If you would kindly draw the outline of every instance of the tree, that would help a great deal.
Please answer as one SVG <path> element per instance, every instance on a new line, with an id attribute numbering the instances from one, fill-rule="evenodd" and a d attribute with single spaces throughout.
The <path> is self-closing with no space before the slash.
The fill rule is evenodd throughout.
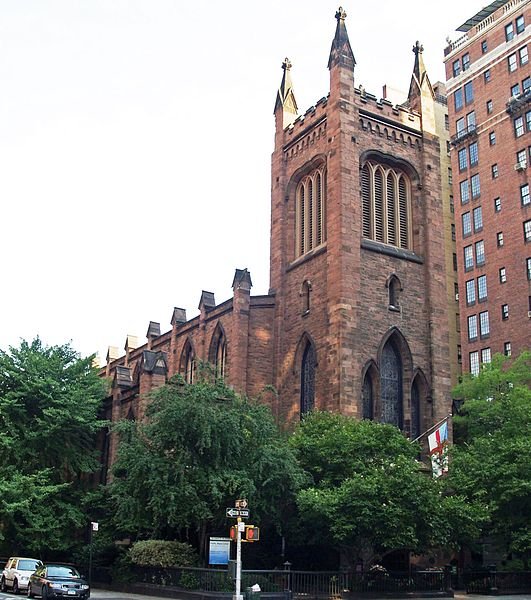
<path id="1" fill-rule="evenodd" d="M 376 555 L 383 555 L 391 550 L 406 549 L 418 552 L 454 542 L 459 528 L 474 536 L 476 532 L 476 516 L 459 496 L 441 496 L 439 482 L 423 472 L 417 460 L 420 446 L 409 442 L 396 427 L 324 412 L 312 412 L 302 421 L 291 440 L 300 463 L 311 478 L 312 484 L 298 492 L 297 501 L 302 521 L 311 541 L 325 541 L 339 550 L 344 566 L 351 566 L 360 558 L 369 566 Z"/>
<path id="2" fill-rule="evenodd" d="M 34 552 L 65 549 L 73 544 L 73 529 L 84 524 L 84 516 L 79 507 L 81 494 L 85 484 L 84 477 L 99 467 L 95 448 L 95 436 L 102 423 L 98 419 L 98 412 L 105 393 L 105 384 L 92 364 L 93 357 L 82 359 L 70 345 L 46 346 L 37 338 L 30 343 L 22 341 L 19 347 L 0 352 L 0 537 Z"/>
<path id="3" fill-rule="evenodd" d="M 197 383 L 186 385 L 180 376 L 175 376 L 151 394 L 146 423 L 123 422 L 117 427 L 120 435 L 112 492 L 116 502 L 116 521 L 119 527 L 131 535 L 164 539 L 186 539 L 189 532 L 194 532 L 201 555 L 205 558 L 208 535 L 212 532 L 228 532 L 229 525 L 235 523 L 226 519 L 225 508 L 233 506 L 235 499 L 243 497 L 249 500 L 253 521 L 263 525 L 281 523 L 284 510 L 293 500 L 295 491 L 301 480 L 301 473 L 285 438 L 277 427 L 269 408 L 237 395 L 220 381 L 210 382 L 207 376 L 200 377 Z"/>
<path id="4" fill-rule="evenodd" d="M 531 553 L 531 531 L 529 527 L 529 516 L 531 512 L 531 446 L 529 442 L 529 432 L 531 428 L 531 352 L 525 352 L 512 362 L 500 355 L 493 357 L 492 363 L 484 365 L 478 377 L 465 376 L 462 383 L 454 389 L 454 395 L 464 401 L 460 413 L 455 419 L 456 444 L 453 448 L 450 475 L 447 481 L 448 487 L 464 494 L 471 505 L 480 507 L 487 512 L 488 517 L 483 534 L 496 538 L 507 553 L 512 552 L 528 561 Z"/>

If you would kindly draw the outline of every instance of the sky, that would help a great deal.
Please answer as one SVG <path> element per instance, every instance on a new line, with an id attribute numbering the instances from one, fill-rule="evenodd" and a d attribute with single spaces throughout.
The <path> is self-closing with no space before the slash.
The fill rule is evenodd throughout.
<path id="1" fill-rule="evenodd" d="M 103 362 L 109 345 L 123 349 L 128 334 L 138 336 L 143 344 L 150 320 L 160 323 L 162 332 L 169 330 L 173 307 L 186 308 L 188 319 L 196 316 L 202 289 L 214 293 L 217 304 L 231 297 L 234 269 L 249 268 L 253 282 L 252 295 L 269 292 L 270 164 L 274 131 L 273 110 L 284 57 L 291 59 L 293 86 L 301 114 L 329 92 L 328 56 L 335 29 L 338 0 L 205 0 L 201 3 L 181 0 L 0 0 L 0 249 L 1 255 L 0 350 L 38 336 L 48 345 L 71 343 L 84 357 L 96 352 Z M 362 3 L 345 0 L 346 24 L 356 61 L 355 83 L 381 98 L 383 84 L 408 91 L 413 64 L 412 47 L 417 39 L 424 45 L 424 58 L 431 81 L 444 80 L 443 53 L 447 37 L 458 39 L 454 29 L 489 3 L 481 1 L 386 0 Z"/>

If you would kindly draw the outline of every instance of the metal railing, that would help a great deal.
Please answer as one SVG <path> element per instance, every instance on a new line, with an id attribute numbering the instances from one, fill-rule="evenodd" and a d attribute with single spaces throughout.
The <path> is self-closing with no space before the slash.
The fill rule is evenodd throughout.
<path id="1" fill-rule="evenodd" d="M 527 592 L 531 592 L 531 571 L 514 572 L 492 571 L 463 572 L 463 581 L 465 589 L 467 593 L 487 594 L 503 594 Z"/>

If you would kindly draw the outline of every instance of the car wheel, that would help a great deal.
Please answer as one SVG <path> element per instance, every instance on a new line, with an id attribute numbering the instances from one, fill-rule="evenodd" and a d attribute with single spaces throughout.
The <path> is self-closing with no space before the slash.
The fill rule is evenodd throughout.
<path id="1" fill-rule="evenodd" d="M 15 578 L 13 585 L 13 594 L 17 595 L 19 592 L 18 580 L 16 579 Z"/>
<path id="2" fill-rule="evenodd" d="M 31 585 L 32 584 L 28 583 L 27 594 L 28 598 L 34 598 L 35 594 L 31 591 Z"/>
<path id="3" fill-rule="evenodd" d="M 48 591 L 46 586 L 42 586 L 41 595 L 43 600 L 47 600 L 48 596 Z"/>
<path id="4" fill-rule="evenodd" d="M 0 591 L 4 593 L 7 592 L 7 588 L 6 584 L 5 577 L 2 577 L 1 581 L 0 582 Z"/>

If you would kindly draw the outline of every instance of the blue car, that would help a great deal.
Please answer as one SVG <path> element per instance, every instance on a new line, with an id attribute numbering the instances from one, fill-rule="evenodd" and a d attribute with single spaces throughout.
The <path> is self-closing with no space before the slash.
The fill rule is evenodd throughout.
<path id="1" fill-rule="evenodd" d="M 62 598 L 60 599 L 75 598 L 86 600 L 90 597 L 90 587 L 74 567 L 66 565 L 46 563 L 38 567 L 36 571 L 30 576 L 27 592 L 28 598 L 33 598 L 37 595 L 41 596 L 44 600 Z"/>

